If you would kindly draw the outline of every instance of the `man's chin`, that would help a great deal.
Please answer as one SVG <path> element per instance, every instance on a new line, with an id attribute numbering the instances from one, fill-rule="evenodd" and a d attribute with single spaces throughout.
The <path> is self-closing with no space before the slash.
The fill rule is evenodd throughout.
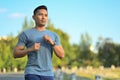
<path id="1" fill-rule="evenodd" d="M 39 24 L 39 27 L 44 27 L 46 25 L 44 24 Z"/>

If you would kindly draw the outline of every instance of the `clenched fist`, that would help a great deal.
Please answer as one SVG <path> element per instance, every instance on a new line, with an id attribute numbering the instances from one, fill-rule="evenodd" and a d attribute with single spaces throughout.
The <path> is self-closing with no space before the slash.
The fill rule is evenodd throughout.
<path id="1" fill-rule="evenodd" d="M 40 49 L 40 43 L 34 43 L 34 45 L 32 45 L 31 49 L 32 51 L 36 51 Z"/>
<path id="2" fill-rule="evenodd" d="M 54 43 L 51 38 L 50 36 L 46 35 L 42 37 L 44 38 L 43 39 L 47 42 L 52 45 L 53 43 L 54 45 Z"/>

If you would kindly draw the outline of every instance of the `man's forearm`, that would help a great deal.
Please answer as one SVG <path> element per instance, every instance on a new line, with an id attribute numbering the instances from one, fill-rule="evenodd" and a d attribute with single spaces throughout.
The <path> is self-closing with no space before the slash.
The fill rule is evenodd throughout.
<path id="1" fill-rule="evenodd" d="M 53 48 L 56 55 L 57 56 L 61 59 L 64 58 L 64 51 L 62 47 L 60 46 L 54 46 Z"/>
<path id="2" fill-rule="evenodd" d="M 28 49 L 19 50 L 19 49 L 14 50 L 14 54 L 13 52 L 14 58 L 19 58 L 24 57 L 27 53 L 31 51 L 32 50 L 28 48 Z"/>

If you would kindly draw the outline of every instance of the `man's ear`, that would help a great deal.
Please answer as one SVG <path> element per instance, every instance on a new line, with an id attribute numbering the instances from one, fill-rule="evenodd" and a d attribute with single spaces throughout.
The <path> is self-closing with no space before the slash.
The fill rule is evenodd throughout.
<path id="1" fill-rule="evenodd" d="M 35 20 L 35 16 L 33 14 L 32 18 Z"/>

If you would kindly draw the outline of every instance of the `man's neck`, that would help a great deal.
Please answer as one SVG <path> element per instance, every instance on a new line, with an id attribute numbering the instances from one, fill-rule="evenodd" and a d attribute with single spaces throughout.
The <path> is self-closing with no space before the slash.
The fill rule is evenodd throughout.
<path id="1" fill-rule="evenodd" d="M 35 26 L 36 29 L 40 31 L 42 31 L 46 30 L 45 26 Z"/>

